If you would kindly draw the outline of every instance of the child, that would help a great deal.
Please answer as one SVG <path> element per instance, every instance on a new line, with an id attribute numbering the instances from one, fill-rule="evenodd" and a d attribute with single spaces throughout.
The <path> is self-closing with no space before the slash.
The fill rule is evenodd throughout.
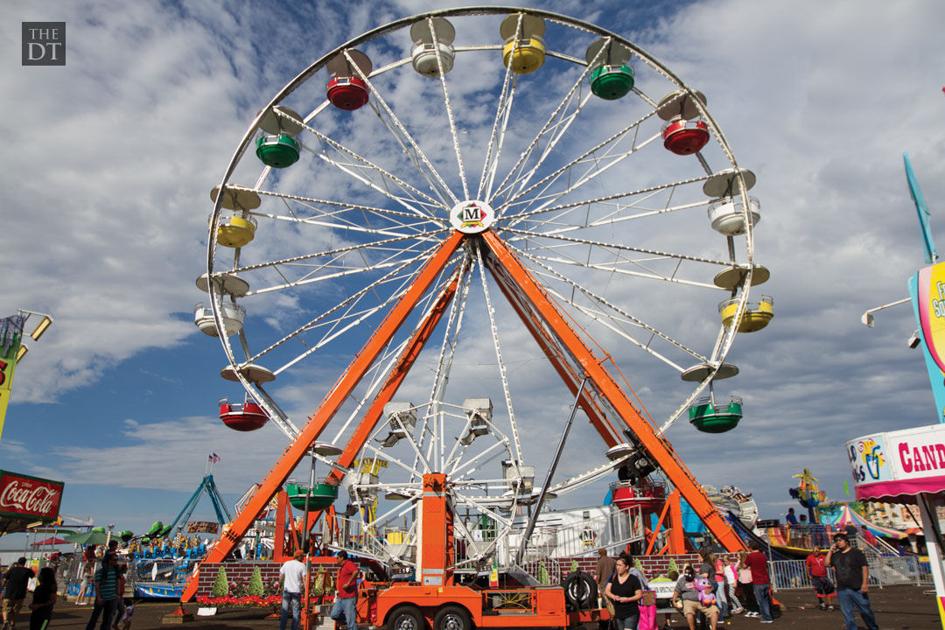
<path id="1" fill-rule="evenodd" d="M 124 601 L 125 606 L 124 611 L 117 622 L 115 627 L 119 630 L 130 630 L 135 608 L 135 601 L 129 599 Z"/>

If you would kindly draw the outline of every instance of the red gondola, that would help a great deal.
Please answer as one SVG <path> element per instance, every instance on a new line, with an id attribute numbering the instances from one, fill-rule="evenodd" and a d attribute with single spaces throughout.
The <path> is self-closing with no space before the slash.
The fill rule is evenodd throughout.
<path id="1" fill-rule="evenodd" d="M 701 150 L 709 142 L 709 132 L 706 123 L 701 119 L 687 120 L 677 117 L 667 123 L 664 127 L 662 132 L 664 141 L 664 147 L 673 153 L 679 155 L 690 155 Z"/>
<path id="2" fill-rule="evenodd" d="M 269 416 L 257 403 L 247 400 L 242 403 L 229 403 L 225 398 L 219 402 L 219 418 L 227 427 L 239 431 L 251 431 L 258 430 L 268 422 Z"/>

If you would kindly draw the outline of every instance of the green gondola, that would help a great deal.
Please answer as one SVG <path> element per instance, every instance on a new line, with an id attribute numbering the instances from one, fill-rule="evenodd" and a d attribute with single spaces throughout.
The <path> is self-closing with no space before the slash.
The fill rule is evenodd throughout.
<path id="1" fill-rule="evenodd" d="M 627 65 L 616 66 L 612 65 L 602 65 L 594 70 L 590 75 L 591 89 L 593 94 L 606 100 L 616 100 L 628 94 L 634 86 L 634 74 L 632 68 Z"/>
<path id="2" fill-rule="evenodd" d="M 689 415 L 690 423 L 700 431 L 708 433 L 721 433 L 726 432 L 736 427 L 742 417 L 742 399 L 733 396 L 727 403 L 721 403 L 705 397 L 689 408 Z"/>
<path id="3" fill-rule="evenodd" d="M 256 155 L 265 165 L 275 168 L 285 168 L 298 161 L 300 154 L 300 144 L 288 134 L 283 133 L 276 136 L 272 135 L 261 135 L 256 142 Z"/>
<path id="4" fill-rule="evenodd" d="M 312 492 L 308 503 L 310 511 L 324 509 L 332 505 L 338 496 L 338 486 L 325 483 L 318 483 L 312 488 Z M 296 509 L 305 509 L 307 495 L 309 486 L 290 482 L 285 485 L 285 489 L 288 495 L 290 503 Z"/>

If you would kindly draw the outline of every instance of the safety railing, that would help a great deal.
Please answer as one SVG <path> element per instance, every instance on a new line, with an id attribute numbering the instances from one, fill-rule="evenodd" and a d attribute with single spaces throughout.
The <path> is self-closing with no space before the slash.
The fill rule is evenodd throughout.
<path id="1" fill-rule="evenodd" d="M 931 576 L 928 565 L 919 561 L 917 556 L 880 556 L 867 559 L 870 569 L 870 585 L 882 588 L 895 585 L 912 585 L 921 586 L 931 584 Z M 777 590 L 791 590 L 813 588 L 804 560 L 769 561 L 769 573 L 772 584 Z M 832 568 L 828 568 L 828 576 L 836 585 L 836 577 Z"/>

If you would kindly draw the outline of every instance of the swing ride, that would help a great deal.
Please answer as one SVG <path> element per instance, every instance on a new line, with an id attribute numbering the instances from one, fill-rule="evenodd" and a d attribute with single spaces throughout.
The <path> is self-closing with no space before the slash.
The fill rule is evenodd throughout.
<path id="1" fill-rule="evenodd" d="M 220 375 L 246 390 L 244 404 L 221 403 L 220 418 L 243 432 L 273 424 L 290 443 L 206 559 L 221 562 L 283 487 L 292 506 L 305 511 L 305 531 L 320 527 L 322 543 L 391 565 L 413 567 L 414 582 L 366 585 L 361 616 L 405 630 L 418 630 L 427 616 L 435 629 L 510 626 L 569 626 L 563 589 L 534 587 L 523 569 L 546 533 L 547 503 L 617 475 L 617 520 L 606 524 L 612 549 L 642 539 L 651 514 L 660 518 L 647 547 L 684 553 L 678 502 L 685 499 L 724 548 L 743 549 L 741 541 L 670 444 L 666 432 L 684 415 L 703 433 L 730 431 L 742 417 L 741 399 L 715 397 L 715 383 L 739 373 L 726 359 L 738 333 L 761 331 L 774 315 L 771 298 L 749 302 L 749 289 L 768 280 L 768 270 L 754 262 L 753 226 L 761 219 L 760 204 L 748 195 L 756 176 L 739 165 L 707 106 L 707 99 L 630 41 L 595 25 L 542 10 L 473 7 L 430 12 L 378 27 L 325 54 L 280 90 L 251 122 L 212 196 L 206 272 L 196 283 L 208 298 L 194 313 L 197 327 L 220 340 L 227 362 Z M 576 414 L 584 417 L 602 442 L 598 461 L 588 461 L 590 435 L 555 477 Z M 491 572 L 515 577 L 520 589 L 480 590 L 475 579 Z M 288 479 L 307 456 L 312 459 L 308 486 Z M 545 359 L 565 387 L 550 386 L 536 358 Z M 195 596 L 196 574 L 181 599 Z M 303 407 L 324 394 L 313 414 Z M 556 450 L 547 438 L 560 433 Z M 326 472 L 316 479 L 316 460 Z"/>

